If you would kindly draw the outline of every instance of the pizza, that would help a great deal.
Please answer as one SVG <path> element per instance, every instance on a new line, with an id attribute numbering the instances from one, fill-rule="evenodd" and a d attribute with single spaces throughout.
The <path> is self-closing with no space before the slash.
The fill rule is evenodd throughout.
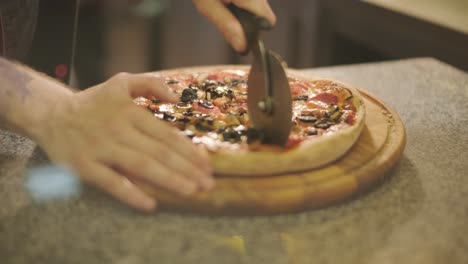
<path id="1" fill-rule="evenodd" d="M 248 68 L 231 66 L 229 67 L 190 68 L 156 73 L 164 78 L 169 88 L 180 97 L 180 102 L 174 104 L 162 102 L 156 98 L 135 98 L 136 104 L 146 108 L 157 118 L 171 124 L 192 140 L 194 144 L 201 145 L 209 151 L 216 175 L 254 176 L 271 175 L 309 170 L 325 165 L 343 156 L 356 141 L 363 127 L 365 111 L 363 103 L 356 89 L 337 81 L 304 77 L 292 70 L 286 70 L 291 89 L 293 104 L 292 128 L 286 147 L 262 144 L 263 133 L 252 126 L 247 105 L 247 90 Z"/>

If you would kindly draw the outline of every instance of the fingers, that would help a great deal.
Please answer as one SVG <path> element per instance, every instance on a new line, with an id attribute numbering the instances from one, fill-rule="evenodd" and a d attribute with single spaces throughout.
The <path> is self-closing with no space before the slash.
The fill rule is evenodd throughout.
<path id="1" fill-rule="evenodd" d="M 101 164 L 86 161 L 81 163 L 76 167 L 82 176 L 82 178 L 85 182 L 103 190 L 124 203 L 134 208 L 149 212 L 154 210 L 156 207 L 156 201 L 142 191 L 127 179 L 113 170 Z"/>
<path id="2" fill-rule="evenodd" d="M 205 16 L 208 20 L 214 24 L 223 35 L 224 37 L 236 51 L 241 52 L 245 51 L 247 45 L 245 36 L 242 30 L 241 24 L 239 22 L 234 16 L 225 6 L 221 1 L 217 0 L 194 0 L 195 5 L 201 14 Z"/>
<path id="3" fill-rule="evenodd" d="M 241 8 L 242 8 L 251 12 L 258 16 L 266 18 L 273 26 L 276 22 L 276 17 L 269 4 L 267 0 L 253 0 L 255 1 L 249 0 L 222 0 L 225 2 L 230 2 Z"/>
<path id="4" fill-rule="evenodd" d="M 267 1 L 265 0 L 258 0 L 254 1 L 250 0 L 194 0 L 195 5 L 201 14 L 205 16 L 208 20 L 214 24 L 223 35 L 224 37 L 237 52 L 242 52 L 246 50 L 247 46 L 245 35 L 239 22 L 230 11 L 226 8 L 225 4 L 232 2 L 232 3 L 257 15 L 266 18 L 272 25 L 276 22 L 276 18 Z"/>
<path id="5" fill-rule="evenodd" d="M 115 154 L 113 155 L 103 157 L 102 161 L 111 166 L 117 168 L 130 178 L 136 178 L 166 189 L 184 196 L 192 195 L 197 189 L 197 184 L 174 171 L 170 169 L 164 164 L 148 156 L 133 149 L 123 146 L 114 146 L 108 150 Z"/>
<path id="6" fill-rule="evenodd" d="M 134 98 L 141 96 L 146 97 L 154 96 L 159 99 L 168 102 L 173 103 L 177 103 L 179 100 L 178 96 L 168 88 L 163 78 L 148 73 L 140 74 L 120 73 L 115 76 L 111 79 L 115 79 L 119 83 L 127 83 L 126 87 L 130 96 Z"/>
<path id="7" fill-rule="evenodd" d="M 177 129 L 167 124 L 155 119 L 153 116 L 145 112 L 141 115 L 134 115 L 133 122 L 134 127 L 155 141 L 164 142 L 171 150 L 173 152 L 177 153 L 186 159 L 191 161 L 206 173 L 210 175 L 212 174 L 212 168 L 208 156 L 198 148 L 187 138 L 179 133 Z"/>
<path id="8" fill-rule="evenodd" d="M 215 183 L 211 175 L 211 171 L 200 167 L 195 161 L 198 160 L 186 156 L 182 153 L 176 152 L 163 141 L 157 141 L 142 133 L 134 129 L 128 129 L 122 132 L 126 137 L 120 138 L 120 142 L 129 148 L 131 148 L 143 155 L 147 155 L 166 167 L 170 170 L 197 184 L 203 190 L 208 190 L 213 188 Z"/>

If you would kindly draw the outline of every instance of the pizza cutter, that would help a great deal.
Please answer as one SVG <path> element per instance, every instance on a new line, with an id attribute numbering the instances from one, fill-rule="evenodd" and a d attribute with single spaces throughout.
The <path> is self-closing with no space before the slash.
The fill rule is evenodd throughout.
<path id="1" fill-rule="evenodd" d="M 265 18 L 259 17 L 232 4 L 227 6 L 240 22 L 245 33 L 247 41 L 247 51 L 241 54 L 245 55 L 251 50 L 253 58 L 248 80 L 248 93 L 247 98 L 248 110 L 251 121 L 254 128 L 260 131 L 263 135 L 262 143 L 285 146 L 288 141 L 289 136 L 292 125 L 292 102 L 291 91 L 287 77 L 279 56 L 265 47 L 260 35 L 260 31 L 269 29 L 272 27 Z"/>

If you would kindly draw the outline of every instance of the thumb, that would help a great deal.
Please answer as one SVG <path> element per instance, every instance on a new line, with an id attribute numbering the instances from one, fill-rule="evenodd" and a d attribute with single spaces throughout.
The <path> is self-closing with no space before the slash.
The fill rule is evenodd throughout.
<path id="1" fill-rule="evenodd" d="M 164 80 L 164 78 L 151 74 L 129 74 L 127 82 L 128 86 L 129 95 L 133 98 L 141 96 L 149 98 L 149 97 L 153 96 L 160 100 L 172 103 L 175 103 L 179 101 L 178 96 L 173 91 L 169 89 Z"/>

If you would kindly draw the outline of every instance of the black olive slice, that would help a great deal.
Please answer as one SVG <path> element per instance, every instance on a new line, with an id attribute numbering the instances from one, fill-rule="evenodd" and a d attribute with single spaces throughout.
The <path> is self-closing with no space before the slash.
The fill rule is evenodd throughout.
<path id="1" fill-rule="evenodd" d="M 314 116 L 310 115 L 300 115 L 296 118 L 299 120 L 303 122 L 310 123 L 316 122 L 317 120 L 318 119 Z"/>
<path id="2" fill-rule="evenodd" d="M 246 114 L 247 112 L 247 110 L 245 108 L 241 107 L 240 106 L 237 110 L 237 113 L 240 115 Z"/>
<path id="3" fill-rule="evenodd" d="M 232 99 L 234 95 L 233 91 L 228 88 L 229 87 L 222 85 L 218 85 L 220 86 L 211 86 L 205 89 L 206 93 L 205 94 L 205 99 L 213 99 L 226 96 L 227 97 Z"/>
<path id="4" fill-rule="evenodd" d="M 216 82 L 212 80 L 206 80 L 202 85 L 203 90 L 213 89 L 217 86 L 217 82 Z"/>
<path id="5" fill-rule="evenodd" d="M 210 115 L 207 114 L 204 114 L 200 112 L 196 111 L 192 111 L 194 117 L 197 118 L 204 118 Z"/>
<path id="6" fill-rule="evenodd" d="M 215 120 L 213 117 L 209 116 L 207 117 L 205 117 L 204 120 L 206 122 L 210 125 L 214 125 L 213 124 Z"/>
<path id="7" fill-rule="evenodd" d="M 233 80 L 232 81 L 229 85 L 230 87 L 237 86 L 239 84 L 239 80 L 235 79 Z"/>
<path id="8" fill-rule="evenodd" d="M 166 84 L 176 84 L 180 82 L 178 80 L 168 79 L 170 80 L 166 80 Z"/>
<path id="9" fill-rule="evenodd" d="M 330 115 L 338 111 L 339 111 L 339 107 L 337 105 L 331 104 L 332 105 L 328 106 L 327 110 L 329 114 Z"/>
<path id="10" fill-rule="evenodd" d="M 190 119 L 184 116 L 185 117 L 177 119 L 177 121 L 181 122 L 186 123 L 190 122 Z"/>
<path id="11" fill-rule="evenodd" d="M 331 125 L 330 123 L 326 122 L 320 122 L 314 125 L 315 128 L 326 129 L 330 127 Z"/>
<path id="12" fill-rule="evenodd" d="M 190 108 L 192 105 L 190 103 L 184 102 L 178 102 L 177 104 L 176 102 L 176 107 L 179 108 L 185 109 L 186 108 Z"/>
<path id="13" fill-rule="evenodd" d="M 163 119 L 170 122 L 175 122 L 177 120 L 176 117 L 175 117 L 172 115 L 168 113 L 164 112 L 163 113 Z"/>
<path id="14" fill-rule="evenodd" d="M 222 134 L 224 142 L 225 141 L 231 142 L 232 143 L 239 142 L 241 139 L 241 132 L 235 130 L 231 128 L 229 128 L 225 130 L 224 131 Z"/>
<path id="15" fill-rule="evenodd" d="M 211 125 L 207 122 L 203 120 L 197 120 L 197 122 L 195 124 L 195 128 L 199 131 L 201 131 L 208 132 L 213 130 Z"/>
<path id="16" fill-rule="evenodd" d="M 183 90 L 182 93 L 180 100 L 185 103 L 190 102 L 198 98 L 197 89 L 189 88 L 187 88 Z"/>
<path id="17" fill-rule="evenodd" d="M 338 121 L 339 119 L 343 114 L 343 112 L 338 111 L 330 115 L 330 119 L 332 119 L 334 121 Z"/>
<path id="18" fill-rule="evenodd" d="M 211 101 L 205 100 L 201 100 L 197 103 L 201 106 L 208 109 L 213 109 L 214 107 L 213 103 Z"/>
<path id="19" fill-rule="evenodd" d="M 295 101 L 307 101 L 308 99 L 308 95 L 300 95 L 295 97 L 292 99 Z"/>

